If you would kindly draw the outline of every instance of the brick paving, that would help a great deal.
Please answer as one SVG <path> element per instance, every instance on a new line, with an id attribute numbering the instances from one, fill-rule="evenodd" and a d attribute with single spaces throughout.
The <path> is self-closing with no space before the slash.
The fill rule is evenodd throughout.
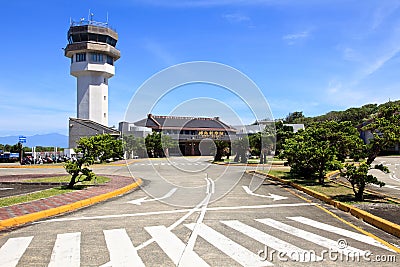
<path id="1" fill-rule="evenodd" d="M 62 206 L 67 204 L 71 204 L 78 201 L 83 200 L 113 191 L 133 183 L 134 181 L 131 177 L 107 175 L 112 180 L 104 184 L 88 187 L 88 188 L 46 198 L 28 202 L 12 205 L 13 206 L 0 207 L 0 220 L 4 220 L 23 215 L 45 210 Z M 18 181 L 29 178 L 32 178 L 32 175 L 16 175 L 6 177 L 2 176 L 0 181 Z M 51 177 L 55 175 L 47 175 Z M 39 176 L 43 178 L 43 175 Z"/>

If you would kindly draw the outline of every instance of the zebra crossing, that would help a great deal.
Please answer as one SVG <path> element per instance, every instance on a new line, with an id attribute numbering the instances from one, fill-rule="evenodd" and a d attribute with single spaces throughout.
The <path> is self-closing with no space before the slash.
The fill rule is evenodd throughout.
<path id="1" fill-rule="evenodd" d="M 338 241 L 309 231 L 311 229 L 318 229 L 319 232 L 332 233 L 347 238 L 342 240 L 355 240 L 358 247 L 363 243 L 365 247 L 371 248 L 371 246 L 393 252 L 392 250 L 371 237 L 324 223 L 300 216 L 288 217 L 282 222 L 271 218 L 255 219 L 253 224 L 249 225 L 238 220 L 222 220 L 218 222 L 221 226 L 226 227 L 239 234 L 241 238 L 248 238 L 260 243 L 259 248 L 265 246 L 278 252 L 285 253 L 292 261 L 303 262 L 318 262 L 327 260 L 300 247 L 307 242 L 313 246 L 317 245 L 316 249 L 327 248 L 347 256 L 357 255 L 361 257 L 371 252 L 348 245 L 344 246 L 338 246 Z M 242 244 L 238 243 L 226 235 L 215 229 L 215 225 L 210 226 L 205 223 L 190 223 L 183 226 L 192 231 L 196 228 L 197 234 L 213 248 L 242 266 L 274 266 L 274 262 L 262 260 L 257 250 L 251 249 Z M 143 228 L 174 265 L 185 266 L 209 266 L 216 264 L 205 261 L 204 251 L 200 254 L 193 250 L 188 250 L 186 244 L 166 226 L 157 225 Z M 134 246 L 134 236 L 130 236 L 125 229 L 102 230 L 109 255 L 109 262 L 100 266 L 147 266 L 139 254 L 139 249 Z M 57 235 L 49 261 L 47 266 L 80 266 L 81 252 L 81 232 L 65 233 Z M 0 249 L 0 266 L 8 267 L 17 266 L 21 258 L 28 249 L 35 236 L 9 238 Z M 293 244 L 279 238 L 283 233 L 290 235 L 304 241 Z M 302 225 L 308 230 L 301 229 L 291 225 L 289 222 Z M 261 230 L 276 230 L 268 233 Z M 261 227 L 255 228 L 254 223 Z"/>

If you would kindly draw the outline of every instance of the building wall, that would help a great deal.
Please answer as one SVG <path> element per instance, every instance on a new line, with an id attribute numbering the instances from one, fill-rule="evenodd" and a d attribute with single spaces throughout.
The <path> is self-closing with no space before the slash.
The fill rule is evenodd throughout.
<path id="1" fill-rule="evenodd" d="M 90 126 L 84 123 L 81 123 L 73 119 L 69 119 L 69 148 L 76 148 L 77 146 L 77 142 L 80 138 L 94 136 L 100 134 L 110 133 L 111 129 L 108 131 L 104 128 L 107 128 L 100 125 L 96 126 L 97 125 L 90 124 Z M 118 136 L 117 131 L 113 130 L 112 136 L 114 134 L 117 138 Z"/>
<path id="2" fill-rule="evenodd" d="M 101 73 L 88 73 L 87 75 L 77 76 L 77 117 L 83 119 L 88 119 L 99 123 L 106 126 L 108 125 L 108 78 L 104 77 Z"/>

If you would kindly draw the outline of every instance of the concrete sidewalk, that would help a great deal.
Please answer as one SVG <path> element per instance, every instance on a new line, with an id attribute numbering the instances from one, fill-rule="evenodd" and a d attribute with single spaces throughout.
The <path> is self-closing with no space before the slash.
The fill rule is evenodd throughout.
<path id="1" fill-rule="evenodd" d="M 88 188 L 54 196 L 47 198 L 0 208 L 0 231 L 12 227 L 29 222 L 67 212 L 83 207 L 123 194 L 140 186 L 142 182 L 139 178 L 137 182 L 130 177 L 107 175 L 106 176 L 112 179 L 107 183 L 89 187 Z"/>

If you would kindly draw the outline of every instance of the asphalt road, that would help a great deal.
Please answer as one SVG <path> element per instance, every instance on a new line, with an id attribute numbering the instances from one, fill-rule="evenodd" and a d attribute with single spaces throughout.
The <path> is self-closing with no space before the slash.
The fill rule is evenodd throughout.
<path id="1" fill-rule="evenodd" d="M 377 157 L 373 164 L 382 164 L 387 167 L 388 167 L 390 172 L 386 174 L 378 170 L 371 170 L 370 173 L 377 177 L 381 181 L 385 182 L 385 186 L 381 187 L 373 185 L 369 185 L 369 188 L 375 191 L 377 191 L 400 199 L 400 156 L 389 156 L 387 157 Z"/>
<path id="2" fill-rule="evenodd" d="M 393 260 L 400 261 L 399 255 L 373 238 L 371 234 L 399 247 L 399 239 L 359 221 L 350 215 L 332 208 L 314 200 L 297 191 L 269 180 L 264 180 L 244 173 L 245 168 L 211 165 L 203 158 L 173 158 L 168 160 L 141 161 L 124 167 L 111 166 L 95 168 L 97 174 L 133 175 L 145 180 L 143 188 L 120 197 L 65 215 L 35 223 L 0 236 L 0 266 L 273 266 L 374 266 L 398 266 Z M 364 229 L 368 235 L 357 230 L 352 225 Z M 250 191 L 259 183 L 263 183 L 255 192 Z"/>

